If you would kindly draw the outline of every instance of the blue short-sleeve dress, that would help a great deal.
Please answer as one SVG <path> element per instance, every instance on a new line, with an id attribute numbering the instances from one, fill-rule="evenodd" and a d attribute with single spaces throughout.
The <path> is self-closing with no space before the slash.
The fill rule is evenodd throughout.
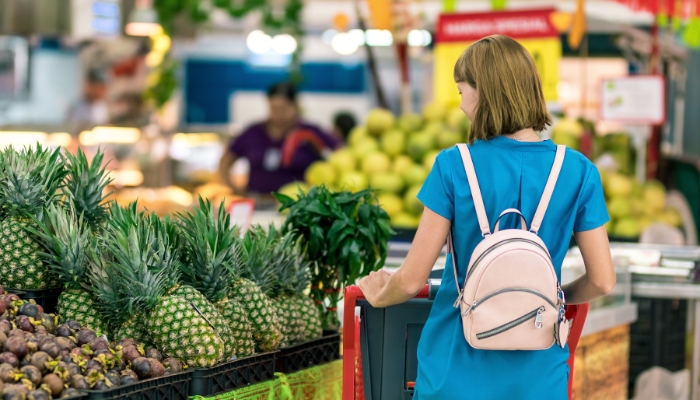
<path id="1" fill-rule="evenodd" d="M 567 400 L 568 364 L 569 351 L 556 346 L 540 351 L 498 351 L 473 349 L 465 340 L 458 309 L 452 308 L 458 293 L 451 268 L 447 267 L 418 346 L 418 372 L 414 400 L 443 400 L 448 399 L 481 400 L 527 399 L 538 400 Z M 486 210 L 492 230 L 498 216 L 504 209 L 515 208 L 521 211 L 529 223 L 534 215 L 554 160 L 556 146 L 551 141 L 520 142 L 500 136 L 487 140 L 476 141 L 470 148 Z M 561 266 L 573 232 L 587 231 L 602 226 L 609 220 L 599 174 L 595 166 L 580 153 L 567 149 L 563 166 L 539 234 L 552 255 L 557 277 L 561 277 Z M 465 276 L 468 261 L 474 249 L 482 239 L 469 186 L 459 151 L 455 146 L 440 153 L 418 196 L 427 208 L 452 221 L 459 277 Z M 516 228 L 519 223 L 513 214 L 501 219 L 501 228 Z M 448 255 L 447 266 L 452 265 Z"/>

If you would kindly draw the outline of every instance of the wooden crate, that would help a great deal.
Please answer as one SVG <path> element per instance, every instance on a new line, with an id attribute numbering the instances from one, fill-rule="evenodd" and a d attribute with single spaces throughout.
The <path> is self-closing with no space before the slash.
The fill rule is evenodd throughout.
<path id="1" fill-rule="evenodd" d="M 623 325 L 582 338 L 578 345 L 575 356 L 575 372 L 572 399 L 577 400 L 626 400 L 628 391 L 629 353 L 629 325 Z"/>

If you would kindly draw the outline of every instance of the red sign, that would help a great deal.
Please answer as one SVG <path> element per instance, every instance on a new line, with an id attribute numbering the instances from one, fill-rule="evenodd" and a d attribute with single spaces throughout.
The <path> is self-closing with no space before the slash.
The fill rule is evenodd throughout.
<path id="1" fill-rule="evenodd" d="M 509 36 L 516 39 L 521 38 L 559 37 L 559 33 L 549 18 L 555 9 L 542 9 L 540 10 L 511 11 L 459 14 L 444 14 L 440 15 L 437 26 L 436 43 L 457 42 L 466 42 L 475 41 L 490 35 L 497 34 Z"/>

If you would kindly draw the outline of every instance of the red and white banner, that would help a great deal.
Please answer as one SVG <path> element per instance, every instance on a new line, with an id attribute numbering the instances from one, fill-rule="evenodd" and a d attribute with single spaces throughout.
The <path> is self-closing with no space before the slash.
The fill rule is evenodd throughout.
<path id="1" fill-rule="evenodd" d="M 536 10 L 510 11 L 461 14 L 441 14 L 438 20 L 436 36 L 436 43 L 461 42 L 471 42 L 493 34 L 500 34 L 516 38 L 535 38 L 558 37 L 559 33 L 553 24 L 551 19 L 554 9 L 540 9 Z"/>

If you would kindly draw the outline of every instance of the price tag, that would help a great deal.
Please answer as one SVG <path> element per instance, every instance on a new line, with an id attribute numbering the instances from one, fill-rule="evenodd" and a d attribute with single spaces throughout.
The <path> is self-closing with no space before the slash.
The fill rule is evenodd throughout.
<path id="1" fill-rule="evenodd" d="M 255 208 L 255 199 L 237 199 L 228 204 L 228 210 L 230 215 L 231 225 L 240 227 L 242 232 L 244 232 L 248 230 L 250 226 Z"/>

